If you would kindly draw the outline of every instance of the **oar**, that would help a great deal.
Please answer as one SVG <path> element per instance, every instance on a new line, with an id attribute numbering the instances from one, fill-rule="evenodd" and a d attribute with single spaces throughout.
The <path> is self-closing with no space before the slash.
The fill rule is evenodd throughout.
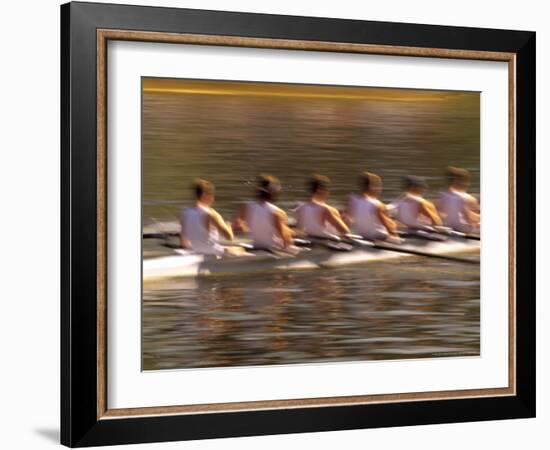
<path id="1" fill-rule="evenodd" d="M 454 230 L 452 228 L 440 226 L 435 226 L 434 229 L 435 232 L 444 235 L 452 237 L 459 237 L 467 239 L 476 240 L 480 240 L 480 235 L 468 233 L 466 233 Z"/>
<path id="2" fill-rule="evenodd" d="M 249 252 L 264 252 L 271 253 L 273 256 L 280 257 L 296 256 L 302 252 L 308 251 L 312 250 L 305 245 L 311 245 L 310 241 L 300 239 L 294 241 L 295 247 L 300 249 L 298 252 L 283 248 L 269 248 L 255 247 L 252 243 L 235 241 L 221 240 L 220 239 L 219 244 L 225 247 L 239 247 Z M 174 250 L 184 250 L 179 244 L 175 244 L 166 239 L 159 245 Z"/>
<path id="3" fill-rule="evenodd" d="M 458 262 L 470 264 L 479 264 L 479 261 L 474 260 L 455 256 L 426 252 L 419 250 L 408 249 L 397 247 L 392 245 L 375 243 L 374 242 L 373 246 L 378 249 L 408 254 L 429 257 L 441 259 Z"/>
<path id="4" fill-rule="evenodd" d="M 412 236 L 431 240 L 430 234 L 432 234 L 433 240 L 439 240 L 434 238 L 441 236 L 450 237 L 459 237 L 464 239 L 481 240 L 479 235 L 461 232 L 448 227 L 440 226 L 435 226 L 433 227 L 428 227 L 414 231 L 414 230 L 408 233 Z M 407 234 L 406 230 L 403 234 Z"/>
<path id="5" fill-rule="evenodd" d="M 310 242 L 324 247 L 330 250 L 335 251 L 340 251 L 347 252 L 353 250 L 353 246 L 348 242 L 344 242 L 339 236 L 331 234 L 327 234 L 323 236 L 309 236 Z"/>
<path id="6" fill-rule="evenodd" d="M 167 237 L 176 237 L 180 235 L 180 233 L 178 232 L 143 232 L 143 236 L 142 234 L 143 239 L 163 239 Z"/>
<path id="7" fill-rule="evenodd" d="M 405 248 L 389 244 L 365 240 L 366 239 L 358 239 L 354 237 L 347 236 L 348 239 L 358 245 L 387 251 L 391 251 L 399 253 L 435 258 L 470 264 L 479 264 L 479 261 L 455 256 L 440 254 Z"/>
<path id="8" fill-rule="evenodd" d="M 452 230 L 445 231 L 434 229 L 432 233 L 439 235 L 455 237 L 460 237 L 465 239 L 476 240 L 481 240 L 479 235 L 460 232 Z M 181 234 L 175 231 L 155 232 L 147 231 L 143 233 L 143 239 L 163 239 L 169 237 L 177 237 Z M 423 235 L 415 235 L 413 232 L 412 236 L 423 238 Z M 404 232 L 400 234 L 406 235 L 409 233 Z"/>

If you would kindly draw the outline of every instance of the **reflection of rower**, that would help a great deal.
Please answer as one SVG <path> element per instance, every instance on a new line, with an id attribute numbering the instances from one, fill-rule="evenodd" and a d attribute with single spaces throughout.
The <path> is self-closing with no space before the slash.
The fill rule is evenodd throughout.
<path id="1" fill-rule="evenodd" d="M 479 229 L 479 203 L 475 197 L 467 193 L 470 177 L 469 172 L 464 169 L 450 167 L 447 169 L 448 183 L 448 189 L 440 194 L 439 200 L 437 206 L 443 220 L 444 225 L 458 231 L 468 233 Z"/>
<path id="2" fill-rule="evenodd" d="M 205 180 L 197 179 L 193 185 L 193 189 L 196 199 L 196 203 L 194 207 L 188 208 L 182 211 L 180 215 L 180 224 L 181 226 L 180 237 L 181 246 L 202 254 L 210 254 L 220 256 L 224 253 L 225 249 L 219 242 L 219 233 L 229 240 L 233 240 L 233 233 L 230 225 L 225 223 L 221 215 L 212 208 L 215 196 L 214 195 L 215 189 L 213 184 Z"/>
<path id="3" fill-rule="evenodd" d="M 308 184 L 311 194 L 311 199 L 299 206 L 296 211 L 297 217 L 297 225 L 298 229 L 309 236 L 322 237 L 339 233 L 349 233 L 349 228 L 344 222 L 339 212 L 336 208 L 329 206 L 326 202 L 329 197 L 329 187 L 330 181 L 328 177 L 316 174 L 311 177 Z"/>
<path id="4" fill-rule="evenodd" d="M 288 247 L 292 244 L 292 233 L 288 226 L 288 221 L 287 214 L 280 208 L 274 204 L 281 190 L 281 185 L 278 179 L 270 175 L 260 174 L 257 179 L 256 200 L 251 201 L 242 205 L 240 212 L 234 223 L 235 228 L 251 234 L 254 247 L 268 249 Z"/>
<path id="5" fill-rule="evenodd" d="M 370 240 L 384 240 L 390 238 L 397 238 L 395 222 L 388 216 L 385 204 L 378 199 L 382 191 L 382 181 L 380 177 L 374 173 L 364 172 L 360 174 L 359 181 L 360 193 L 350 195 L 346 211 L 346 215 L 349 219 L 351 229 L 353 233 Z"/>
<path id="6" fill-rule="evenodd" d="M 408 176 L 405 180 L 405 193 L 398 201 L 396 205 L 397 213 L 396 217 L 399 222 L 404 225 L 410 230 L 422 230 L 427 228 L 432 225 L 437 226 L 441 226 L 441 220 L 433 203 L 422 197 L 427 188 L 427 183 L 422 179 L 415 176 Z"/>

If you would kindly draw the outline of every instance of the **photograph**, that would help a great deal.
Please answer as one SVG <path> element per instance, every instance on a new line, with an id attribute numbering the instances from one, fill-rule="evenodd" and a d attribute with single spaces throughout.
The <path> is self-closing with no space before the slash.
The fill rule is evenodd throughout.
<path id="1" fill-rule="evenodd" d="M 436 358 L 478 358 L 481 352 L 480 301 L 480 92 L 379 87 L 148 77 L 141 77 L 142 243 L 141 367 L 143 371 L 379 361 Z"/>
<path id="2" fill-rule="evenodd" d="M 371 429 L 414 430 L 416 426 L 532 418 L 536 416 L 536 197 L 535 193 L 536 35 L 527 22 L 492 22 L 494 15 L 453 23 L 438 16 L 416 21 L 380 21 L 370 10 L 346 19 L 338 12 L 243 9 L 239 11 L 72 2 L 60 7 L 60 205 L 60 443 L 73 447 L 183 441 L 283 435 Z"/>

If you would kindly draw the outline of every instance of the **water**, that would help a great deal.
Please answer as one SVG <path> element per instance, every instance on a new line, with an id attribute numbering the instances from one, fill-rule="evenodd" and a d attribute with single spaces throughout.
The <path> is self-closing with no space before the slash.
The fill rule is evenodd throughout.
<path id="1" fill-rule="evenodd" d="M 348 268 L 237 277 L 212 277 L 193 280 L 169 282 L 157 289 L 144 291 L 143 331 L 144 369 L 170 369 L 186 367 L 205 367 L 394 359 L 451 356 L 469 356 L 479 354 L 479 274 L 477 268 L 467 270 L 460 264 L 442 262 L 426 265 L 413 260 Z"/>
<path id="2" fill-rule="evenodd" d="M 235 215 L 241 202 L 251 196 L 253 179 L 258 172 L 269 172 L 281 178 L 284 190 L 280 205 L 288 210 L 305 198 L 305 178 L 314 170 L 332 177 L 332 202 L 340 207 L 355 186 L 358 171 L 368 169 L 381 175 L 384 182 L 383 200 L 390 201 L 399 195 L 403 176 L 412 173 L 426 177 L 431 187 L 428 198 L 444 186 L 443 169 L 450 164 L 468 168 L 472 174 L 472 193 L 479 193 L 479 95 L 471 93 L 365 90 L 362 98 L 337 99 L 333 95 L 298 97 L 268 95 L 283 92 L 285 87 L 262 85 L 264 96 L 238 92 L 232 84 L 207 84 L 233 95 L 208 95 L 144 91 L 143 130 L 143 173 L 144 225 L 152 218 L 173 221 L 181 207 L 193 201 L 188 188 L 194 177 L 203 177 L 217 183 L 216 208 L 227 220 Z M 479 355 L 479 267 L 423 258 L 325 270 L 167 281 L 144 289 L 143 308 L 143 367 L 149 369 L 281 364 Z M 338 94 L 338 88 L 317 88 L 316 92 Z"/>

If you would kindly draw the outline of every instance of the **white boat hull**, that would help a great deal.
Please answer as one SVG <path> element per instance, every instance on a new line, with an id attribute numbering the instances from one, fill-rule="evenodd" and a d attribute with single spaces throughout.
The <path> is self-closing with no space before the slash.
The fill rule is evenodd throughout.
<path id="1" fill-rule="evenodd" d="M 180 250 L 174 255 L 145 259 L 143 263 L 143 281 L 148 282 L 168 278 L 207 276 L 213 274 L 238 274 L 268 271 L 287 270 L 313 269 L 325 267 L 333 267 L 411 257 L 415 255 L 367 247 L 362 247 L 346 252 L 340 252 L 322 248 L 316 248 L 310 251 L 304 251 L 296 256 L 280 256 L 265 252 L 248 253 L 242 256 L 230 256 L 219 258 L 212 256 L 202 255 L 187 251 Z M 399 248 L 432 253 L 436 255 L 443 255 L 461 252 L 479 252 L 480 241 L 454 238 L 441 242 L 437 242 L 418 239 L 412 239 Z"/>

